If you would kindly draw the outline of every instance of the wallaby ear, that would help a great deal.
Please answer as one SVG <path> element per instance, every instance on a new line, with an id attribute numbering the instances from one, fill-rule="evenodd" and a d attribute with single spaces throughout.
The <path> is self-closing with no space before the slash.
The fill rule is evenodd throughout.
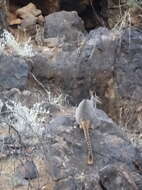
<path id="1" fill-rule="evenodd" d="M 94 96 L 94 93 L 91 89 L 90 91 L 89 89 L 90 99 L 95 107 L 96 107 L 96 105 L 97 103 L 102 104 L 101 99 L 96 95 L 96 91 Z"/>

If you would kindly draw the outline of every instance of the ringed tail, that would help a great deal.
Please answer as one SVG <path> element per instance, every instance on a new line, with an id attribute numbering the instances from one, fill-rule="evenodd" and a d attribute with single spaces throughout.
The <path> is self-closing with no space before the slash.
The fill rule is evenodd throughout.
<path id="1" fill-rule="evenodd" d="M 88 152 L 88 157 L 87 161 L 88 165 L 92 165 L 94 161 L 93 156 L 92 150 L 91 152 Z"/>

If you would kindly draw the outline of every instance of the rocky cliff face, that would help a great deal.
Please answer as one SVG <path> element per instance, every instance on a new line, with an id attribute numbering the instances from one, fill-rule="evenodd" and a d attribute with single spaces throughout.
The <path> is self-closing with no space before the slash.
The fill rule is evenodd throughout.
<path id="1" fill-rule="evenodd" d="M 141 126 L 142 122 L 142 66 L 141 62 L 142 56 L 142 32 L 141 32 L 139 16 L 133 17 L 132 24 L 138 27 L 126 27 L 130 22 L 124 24 L 124 19 L 117 25 L 119 19 L 120 7 L 129 6 L 122 0 L 120 6 L 116 0 L 106 1 L 90 1 L 86 0 L 74 1 L 75 0 L 68 1 L 64 0 L 58 1 L 18 1 L 14 0 L 10 2 L 8 9 L 5 6 L 4 1 L 1 1 L 0 24 L 1 29 L 0 38 L 0 157 L 0 162 L 7 166 L 13 157 L 16 161 L 16 170 L 14 165 L 14 170 L 7 171 L 7 167 L 2 167 L 2 174 L 9 173 L 0 178 L 0 188 L 7 189 L 4 185 L 8 184 L 8 188 L 11 189 L 19 186 L 20 190 L 30 187 L 34 189 L 44 189 L 57 190 L 64 189 L 70 190 L 74 189 L 97 190 L 112 190 L 116 189 L 137 190 L 142 190 L 142 143 L 141 138 L 142 130 Z M 102 103 L 95 108 L 94 119 L 96 121 L 90 131 L 93 153 L 95 159 L 93 166 L 88 166 L 86 162 L 87 154 L 87 149 L 82 129 L 78 128 L 75 119 L 75 111 L 76 107 L 82 99 L 88 99 L 90 90 L 96 95 L 100 97 Z M 130 9 L 123 8 L 121 13 L 125 12 L 125 20 L 130 14 Z M 113 18 L 113 11 L 118 15 Z M 107 14 L 105 9 L 108 5 Z M 108 25 L 114 29 L 107 28 Z M 117 27 L 113 27 L 115 23 Z M 20 157 L 20 165 L 18 161 Z M 11 33 L 7 31 L 6 27 Z"/>

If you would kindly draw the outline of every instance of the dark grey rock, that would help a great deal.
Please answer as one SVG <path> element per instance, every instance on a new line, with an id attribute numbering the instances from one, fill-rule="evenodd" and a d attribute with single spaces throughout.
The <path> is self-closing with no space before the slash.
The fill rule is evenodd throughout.
<path id="1" fill-rule="evenodd" d="M 0 87 L 3 89 L 18 88 L 22 89 L 26 87 L 28 78 L 28 74 L 30 69 L 25 60 L 19 57 L 4 55 L 5 54 L 0 54 Z"/>
<path id="2" fill-rule="evenodd" d="M 27 160 L 25 163 L 21 164 L 17 167 L 14 175 L 27 180 L 37 178 L 38 176 L 38 171 L 36 166 L 34 162 L 30 160 Z"/>
<path id="3" fill-rule="evenodd" d="M 141 30 L 137 28 L 129 28 L 122 31 L 120 37 L 116 54 L 116 58 L 114 66 L 115 78 L 115 79 L 117 90 L 115 98 L 116 105 L 117 105 L 115 109 L 117 109 L 118 113 L 116 119 L 120 121 L 121 121 L 122 125 L 127 127 L 129 130 L 133 130 L 135 132 L 140 133 L 142 132 L 141 125 L 141 110 L 142 88 L 142 61 L 141 63 L 142 57 L 142 53 L 141 55 L 142 49 L 142 30 Z M 121 115 L 121 118 L 118 116 Z M 113 107 L 112 110 L 114 110 Z"/>
<path id="4" fill-rule="evenodd" d="M 98 96 L 102 99 L 103 107 L 104 111 L 108 113 L 116 121 L 130 128 L 136 129 L 141 133 L 141 109 L 142 87 L 142 77 L 141 72 L 142 68 L 141 63 L 141 49 L 142 33 L 140 29 L 132 28 L 123 30 L 119 35 L 103 27 L 91 31 L 84 38 L 81 45 L 73 50 L 69 49 L 66 51 L 58 52 L 54 58 L 55 59 L 51 59 L 44 54 L 39 54 L 32 58 L 33 60 L 33 72 L 46 84 L 52 87 L 54 84 L 54 88 L 60 88 L 64 93 L 69 95 L 68 101 L 74 105 L 79 103 L 84 98 L 88 97 L 90 89 L 94 90 Z"/>
<path id="5" fill-rule="evenodd" d="M 114 164 L 120 163 L 124 164 L 132 171 L 137 171 L 133 163 L 136 158 L 137 151 L 129 141 L 124 135 L 115 123 L 110 122 L 110 118 L 104 120 L 100 120 L 99 125 L 94 127 L 91 132 L 91 140 L 93 148 L 94 160 L 94 165 L 90 166 L 87 165 L 87 148 L 82 130 L 74 126 L 74 119 L 70 116 L 58 116 L 50 122 L 44 134 L 45 142 L 45 154 L 47 163 L 48 171 L 56 185 L 55 184 L 56 189 L 66 189 L 71 190 L 76 188 L 81 189 L 88 187 L 91 189 L 91 184 L 95 184 L 97 188 L 95 189 L 101 189 L 99 181 L 99 176 L 98 171 L 110 164 Z M 82 188 L 77 188 L 80 183 Z M 124 186 L 125 182 L 122 181 Z"/>
<path id="6" fill-rule="evenodd" d="M 84 24 L 82 20 L 75 11 L 70 12 L 64 11 L 59 11 L 61 12 L 56 12 L 49 15 L 45 17 L 45 28 L 44 32 L 45 38 L 54 38 L 56 37 L 63 40 L 64 43 L 73 44 L 77 47 L 79 41 L 80 42 L 84 36 L 85 31 Z"/>
<path id="7" fill-rule="evenodd" d="M 76 178 L 76 179 L 73 177 L 69 177 L 59 181 L 56 185 L 55 183 L 54 189 L 57 190 L 63 189 L 66 190 L 84 190 L 82 189 L 89 190 L 102 190 L 102 189 L 99 183 L 99 179 L 98 176 L 91 176 L 87 175 L 89 176 L 78 175 Z"/>
<path id="8" fill-rule="evenodd" d="M 131 175 L 127 168 L 122 165 L 117 165 L 118 164 L 114 165 L 108 165 L 99 172 L 100 176 L 100 182 L 103 189 L 108 190 L 126 190 L 138 190 L 138 189 L 134 181 L 134 180 Z"/>
<path id="9" fill-rule="evenodd" d="M 100 27 L 100 28 L 90 31 L 90 32 L 86 37 L 86 39 L 84 43 L 84 46 L 80 47 L 79 52 L 79 57 L 77 61 L 78 65 L 76 68 L 76 80 L 73 81 L 75 85 L 73 87 L 73 92 L 77 92 L 73 94 L 74 99 L 78 100 L 76 102 L 81 101 L 81 100 L 89 95 L 88 91 L 91 89 L 95 91 L 99 96 L 103 98 L 103 102 L 106 97 L 106 93 L 105 92 L 109 90 L 109 85 L 111 78 L 113 82 L 115 55 L 115 53 L 117 46 L 117 39 L 115 35 L 111 31 L 106 28 Z"/>
<path id="10" fill-rule="evenodd" d="M 132 172 L 131 175 L 133 178 L 138 188 L 138 190 L 141 190 L 142 188 L 142 175 L 138 174 L 140 173 Z"/>
<path id="11" fill-rule="evenodd" d="M 108 81 L 113 77 L 113 65 L 115 58 L 114 51 L 115 53 L 116 43 L 113 33 L 108 30 L 109 29 L 104 28 L 100 28 L 90 32 L 83 40 L 81 44 L 78 49 L 74 48 L 74 50 L 63 51 L 54 56 L 54 59 L 51 59 L 44 54 L 38 54 L 32 58 L 33 62 L 33 72 L 40 78 L 49 81 L 48 85 L 52 83 L 59 88 L 63 89 L 63 91 L 71 97 L 69 101 L 75 104 L 82 100 L 82 98 L 87 97 L 89 90 L 95 86 L 97 90 L 103 91 L 100 95 L 104 96 L 104 91 L 107 85 Z M 70 33 L 70 31 L 67 32 Z"/>
<path id="12" fill-rule="evenodd" d="M 113 71 L 115 57 L 116 43 L 117 43 L 115 34 L 106 28 L 102 27 L 100 27 L 100 28 L 92 30 L 91 30 L 87 36 L 85 45 L 84 46 L 81 50 L 81 56 L 83 59 L 81 60 L 91 62 L 96 71 L 99 70 Z"/>
<path id="13" fill-rule="evenodd" d="M 48 74 L 50 78 L 50 76 L 48 71 L 49 69 L 49 62 L 47 56 L 43 54 L 39 53 L 40 54 L 37 54 L 32 58 L 33 62 L 33 66 L 32 64 L 34 74 L 38 77 L 40 78 L 41 77 L 48 77 Z"/>
<path id="14" fill-rule="evenodd" d="M 54 189 L 57 190 L 61 189 L 68 190 L 73 190 L 77 189 L 77 186 L 75 182 L 74 178 L 70 177 L 67 179 L 62 179 L 64 180 L 58 183 L 60 184 L 56 185 L 55 185 Z"/>
<path id="15" fill-rule="evenodd" d="M 123 31 L 120 37 L 120 45 L 118 50 L 118 54 L 117 54 L 115 67 L 116 73 L 116 77 L 118 88 L 118 92 L 121 97 L 130 99 L 132 100 L 141 101 L 142 97 L 142 61 L 141 63 L 142 57 L 142 53 L 141 55 L 142 49 L 142 30 L 130 28 Z"/>

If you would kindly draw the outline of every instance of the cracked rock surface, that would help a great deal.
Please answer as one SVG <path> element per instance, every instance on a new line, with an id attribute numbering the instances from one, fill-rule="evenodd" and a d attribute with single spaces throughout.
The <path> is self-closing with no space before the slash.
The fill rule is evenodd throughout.
<path id="1" fill-rule="evenodd" d="M 75 126 L 74 119 L 72 116 L 66 115 L 68 116 L 57 116 L 51 121 L 43 135 L 46 141 L 45 150 L 46 154 L 46 158 L 48 170 L 52 178 L 55 183 L 55 189 L 65 189 L 69 190 L 76 189 L 93 189 L 97 190 L 104 189 L 120 189 L 126 185 L 128 187 L 126 189 L 138 189 L 133 178 L 131 176 L 131 172 L 136 171 L 134 172 L 138 173 L 133 163 L 135 162 L 136 158 L 137 151 L 114 122 L 110 121 L 110 119 L 101 119 L 98 125 L 94 127 L 91 132 L 91 138 L 93 150 L 94 158 L 94 164 L 90 166 L 87 163 L 87 149 L 83 133 L 81 129 Z M 105 180 L 105 175 L 107 175 L 107 181 Z M 119 164 L 119 167 L 116 165 Z"/>

